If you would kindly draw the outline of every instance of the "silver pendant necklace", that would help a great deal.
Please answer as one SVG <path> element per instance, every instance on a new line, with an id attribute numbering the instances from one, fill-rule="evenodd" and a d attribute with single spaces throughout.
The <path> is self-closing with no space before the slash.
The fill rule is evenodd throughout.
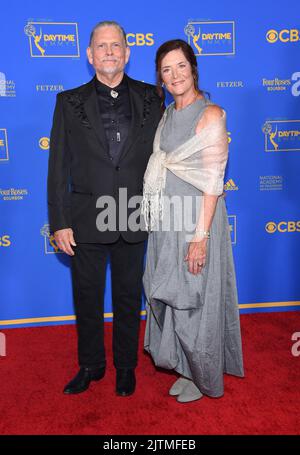
<path id="1" fill-rule="evenodd" d="M 112 89 L 110 92 L 110 94 L 115 100 L 117 98 L 119 94 L 118 95 L 118 91 L 117 93 L 116 91 Z"/>

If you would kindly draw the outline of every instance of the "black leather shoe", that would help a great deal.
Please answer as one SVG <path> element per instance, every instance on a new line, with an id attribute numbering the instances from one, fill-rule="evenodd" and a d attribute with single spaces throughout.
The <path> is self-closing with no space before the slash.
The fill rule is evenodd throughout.
<path id="1" fill-rule="evenodd" d="M 117 369 L 116 376 L 116 394 L 120 396 L 128 396 L 134 393 L 136 385 L 136 381 L 134 369 Z"/>
<path id="2" fill-rule="evenodd" d="M 88 389 L 91 381 L 98 381 L 104 377 L 105 373 L 105 367 L 100 368 L 96 368 L 82 367 L 74 378 L 65 386 L 64 390 L 64 394 L 77 394 L 83 392 Z"/>

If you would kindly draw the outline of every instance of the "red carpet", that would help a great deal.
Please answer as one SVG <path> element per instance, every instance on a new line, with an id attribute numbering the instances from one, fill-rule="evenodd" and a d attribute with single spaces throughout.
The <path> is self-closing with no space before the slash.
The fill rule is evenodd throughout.
<path id="1" fill-rule="evenodd" d="M 103 434 L 107 435 L 122 434 L 161 434 L 180 435 L 191 434 L 300 434 L 300 386 L 300 357 L 294 357 L 291 352 L 292 334 L 300 331 L 300 312 L 244 314 L 241 318 L 246 378 L 242 379 L 225 376 L 225 397 L 214 399 L 205 397 L 199 401 L 188 404 L 178 404 L 174 398 L 168 396 L 168 390 L 176 377 L 170 372 L 156 371 L 149 356 L 143 353 L 141 336 L 140 358 L 137 373 L 137 391 L 133 396 L 126 398 L 114 396 L 115 374 L 111 358 L 111 324 L 107 324 L 108 371 L 104 379 L 97 383 L 93 382 L 88 392 L 75 396 L 66 396 L 62 394 L 63 385 L 77 372 L 76 355 L 76 335 L 74 326 L 59 326 L 5 330 L 7 345 L 7 357 L 0 357 L 1 385 L 0 434 Z"/>

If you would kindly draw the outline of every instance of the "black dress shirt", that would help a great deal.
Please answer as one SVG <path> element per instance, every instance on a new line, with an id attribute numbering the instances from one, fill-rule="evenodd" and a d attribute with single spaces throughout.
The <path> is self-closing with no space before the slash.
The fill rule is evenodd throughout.
<path id="1" fill-rule="evenodd" d="M 115 166 L 118 162 L 122 151 L 127 138 L 131 122 L 131 109 L 128 86 L 124 76 L 120 84 L 112 89 L 112 88 L 95 79 L 96 83 L 96 89 L 100 113 L 106 135 L 110 158 Z"/>

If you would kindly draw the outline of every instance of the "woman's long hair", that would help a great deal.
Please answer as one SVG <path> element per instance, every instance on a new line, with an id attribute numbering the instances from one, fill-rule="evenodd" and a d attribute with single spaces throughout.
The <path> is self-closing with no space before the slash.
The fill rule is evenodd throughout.
<path id="1" fill-rule="evenodd" d="M 198 86 L 199 79 L 197 61 L 196 57 L 192 48 L 186 41 L 179 39 L 175 39 L 167 41 L 161 45 L 158 49 L 156 53 L 155 63 L 156 69 L 156 79 L 157 91 L 162 100 L 166 99 L 165 98 L 165 93 L 162 87 L 161 66 L 162 61 L 165 56 L 171 51 L 175 50 L 180 49 L 191 66 L 194 83 L 195 90 L 199 93 L 203 95 L 204 93 Z"/>

